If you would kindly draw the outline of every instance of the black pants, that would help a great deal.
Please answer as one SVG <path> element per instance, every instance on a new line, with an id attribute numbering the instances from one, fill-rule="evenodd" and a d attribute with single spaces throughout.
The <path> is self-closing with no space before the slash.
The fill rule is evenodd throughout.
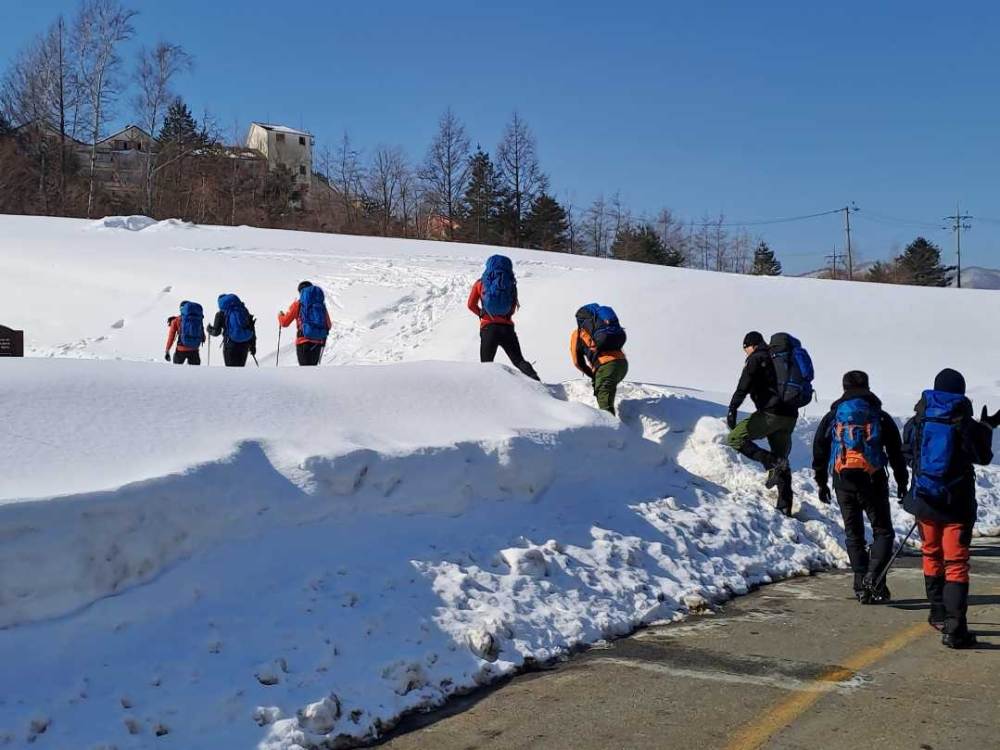
<path id="1" fill-rule="evenodd" d="M 201 365 L 199 350 L 186 352 L 184 351 L 175 350 L 172 361 L 175 364 Z"/>
<path id="2" fill-rule="evenodd" d="M 320 363 L 325 345 L 320 343 L 301 343 L 296 345 L 297 358 L 299 366 L 315 366 Z"/>
<path id="3" fill-rule="evenodd" d="M 854 591 L 862 590 L 866 575 L 874 580 L 880 575 L 891 557 L 895 535 L 891 518 L 888 483 L 884 474 L 869 478 L 865 477 L 836 487 L 836 494 L 843 518 L 846 536 L 846 546 L 854 577 Z M 866 545 L 864 520 L 866 514 L 872 527 L 873 541 L 870 555 Z"/>
<path id="4" fill-rule="evenodd" d="M 223 356 L 226 367 L 245 367 L 250 351 L 250 341 L 240 343 L 226 342 L 223 347 Z"/>
<path id="5" fill-rule="evenodd" d="M 482 328 L 480 332 L 481 341 L 480 348 L 481 362 L 493 362 L 498 348 L 502 348 L 507 355 L 513 365 L 525 375 L 535 380 L 541 380 L 532 365 L 524 359 L 518 338 L 513 325 L 492 323 Z"/>

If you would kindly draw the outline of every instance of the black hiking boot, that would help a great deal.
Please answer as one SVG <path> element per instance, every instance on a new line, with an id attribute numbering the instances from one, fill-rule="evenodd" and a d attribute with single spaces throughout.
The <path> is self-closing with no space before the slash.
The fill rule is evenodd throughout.
<path id="1" fill-rule="evenodd" d="M 972 632 L 967 630 L 963 633 L 945 633 L 942 637 L 942 644 L 947 647 L 953 649 L 968 649 L 976 647 L 977 643 L 977 636 Z"/>
<path id="2" fill-rule="evenodd" d="M 781 473 L 789 469 L 789 464 L 787 459 L 783 457 L 776 457 L 771 465 L 768 469 L 765 486 L 768 490 L 774 487 L 781 481 Z"/>

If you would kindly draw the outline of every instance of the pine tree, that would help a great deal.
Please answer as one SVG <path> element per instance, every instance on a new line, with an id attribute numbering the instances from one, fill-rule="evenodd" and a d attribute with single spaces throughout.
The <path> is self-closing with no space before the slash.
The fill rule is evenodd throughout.
<path id="1" fill-rule="evenodd" d="M 888 263 L 881 261 L 876 261 L 870 268 L 864 279 L 866 281 L 873 283 L 878 283 L 889 284 L 897 282 L 898 272 L 896 262 Z"/>
<path id="2" fill-rule="evenodd" d="M 501 208 L 501 190 L 499 178 L 488 153 L 477 147 L 476 151 L 469 159 L 469 173 L 468 184 L 461 205 L 460 228 L 460 238 L 468 242 L 483 244 L 494 244 L 499 241 L 497 223 Z"/>
<path id="3" fill-rule="evenodd" d="M 617 234 L 611 248 L 612 255 L 617 259 L 645 263 L 661 265 L 678 265 L 674 263 L 670 264 L 666 261 L 674 259 L 665 247 L 657 231 L 648 222 L 636 227 L 627 226 L 620 230 Z"/>
<path id="4" fill-rule="evenodd" d="M 686 257 L 682 248 L 675 246 L 671 246 L 669 247 L 665 247 L 662 265 L 673 267 L 681 267 L 685 265 Z"/>
<path id="5" fill-rule="evenodd" d="M 750 272 L 751 275 L 764 276 L 777 276 L 782 274 L 782 265 L 776 258 L 774 253 L 769 247 L 765 240 L 761 240 L 754 252 L 754 257 Z"/>
<path id="6" fill-rule="evenodd" d="M 538 194 L 531 203 L 525 221 L 525 240 L 528 247 L 546 251 L 565 252 L 569 251 L 569 224 L 566 211 L 554 197 L 543 191 Z"/>
<path id="7" fill-rule="evenodd" d="M 170 105 L 165 117 L 158 137 L 161 142 L 178 144 L 186 146 L 202 146 L 207 145 L 207 136 L 199 127 L 186 104 L 178 97 Z"/>
<path id="8" fill-rule="evenodd" d="M 922 237 L 919 237 L 906 247 L 903 254 L 896 260 L 904 283 L 920 286 L 945 287 L 949 285 L 951 280 L 950 273 L 956 269 L 941 264 L 941 251 L 935 244 Z"/>

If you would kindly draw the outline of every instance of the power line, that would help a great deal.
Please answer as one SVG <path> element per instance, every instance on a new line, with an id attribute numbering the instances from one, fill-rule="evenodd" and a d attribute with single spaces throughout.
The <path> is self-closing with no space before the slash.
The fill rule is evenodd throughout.
<path id="1" fill-rule="evenodd" d="M 881 219 L 885 222 L 891 222 L 918 227 L 933 228 L 939 228 L 939 224 L 904 218 L 878 212 L 866 209 L 864 216 L 867 218 Z"/>
<path id="2" fill-rule="evenodd" d="M 842 209 L 835 210 L 806 215 L 762 220 L 735 222 L 717 222 L 713 221 L 707 222 L 702 221 L 696 223 L 707 224 L 712 226 L 733 227 L 744 227 L 786 223 L 801 221 L 839 213 Z"/>
<path id="3" fill-rule="evenodd" d="M 956 215 L 944 217 L 944 220 L 953 220 L 952 230 L 955 234 L 956 241 L 957 271 L 956 280 L 957 288 L 961 288 L 961 233 L 963 229 L 967 230 L 971 229 L 971 224 L 965 223 L 973 217 L 966 212 L 963 216 L 961 212 L 959 204 L 956 204 Z"/>

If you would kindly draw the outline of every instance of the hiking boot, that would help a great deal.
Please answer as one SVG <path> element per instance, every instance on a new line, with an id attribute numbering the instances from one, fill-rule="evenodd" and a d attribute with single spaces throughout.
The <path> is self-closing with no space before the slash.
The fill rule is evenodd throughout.
<path id="1" fill-rule="evenodd" d="M 864 589 L 855 591 L 855 595 L 859 603 L 863 605 L 868 605 L 872 603 L 871 599 L 872 595 L 870 589 Z"/>
<path id="2" fill-rule="evenodd" d="M 870 595 L 869 604 L 878 605 L 889 604 L 891 601 L 891 594 L 887 586 L 884 584 L 877 589 L 871 591 Z"/>
<path id="3" fill-rule="evenodd" d="M 934 629 L 940 632 L 943 632 L 944 626 L 944 620 L 935 620 L 932 614 L 928 618 L 928 624 Z"/>
<path id="4" fill-rule="evenodd" d="M 776 457 L 772 466 L 768 469 L 765 486 L 768 490 L 774 487 L 781 481 L 781 474 L 789 469 L 789 464 L 787 459 L 783 457 Z"/>
<path id="5" fill-rule="evenodd" d="M 953 649 L 967 649 L 976 647 L 977 643 L 977 638 L 974 632 L 966 631 L 963 633 L 945 633 L 942 637 L 942 644 L 947 647 Z"/>

